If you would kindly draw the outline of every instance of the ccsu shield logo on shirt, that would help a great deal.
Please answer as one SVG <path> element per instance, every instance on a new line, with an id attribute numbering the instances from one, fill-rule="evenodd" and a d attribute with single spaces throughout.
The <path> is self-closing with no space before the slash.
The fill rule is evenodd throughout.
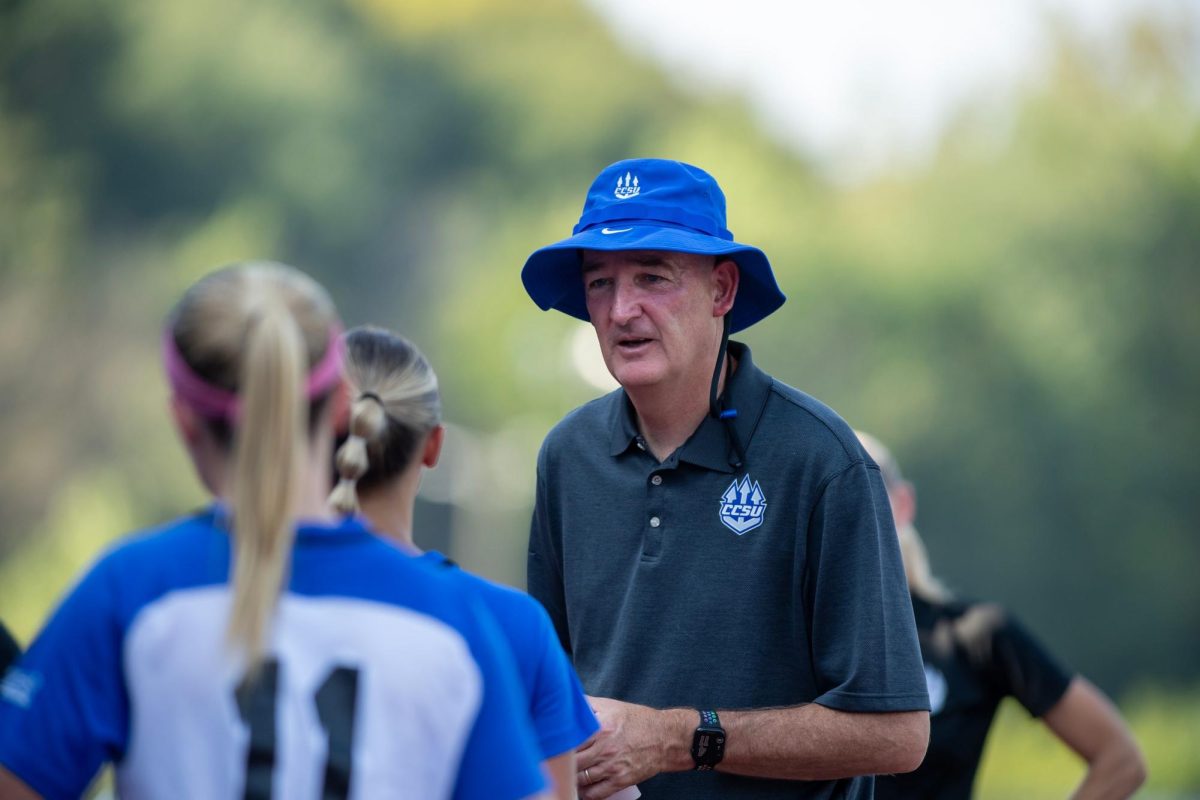
<path id="1" fill-rule="evenodd" d="M 763 493 L 758 483 L 751 480 L 747 473 L 739 480 L 735 479 L 720 498 L 720 520 L 728 528 L 740 536 L 756 528 L 762 524 L 767 504 Z"/>

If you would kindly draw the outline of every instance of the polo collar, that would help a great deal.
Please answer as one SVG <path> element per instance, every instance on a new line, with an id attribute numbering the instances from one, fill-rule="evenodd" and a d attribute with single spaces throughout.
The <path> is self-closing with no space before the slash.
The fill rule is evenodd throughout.
<path id="1" fill-rule="evenodd" d="M 733 423 L 740 441 L 749 449 L 752 437 L 769 395 L 772 379 L 765 373 L 754 365 L 749 347 L 742 343 L 730 341 L 727 353 L 737 360 L 737 368 L 727 382 L 723 396 L 726 408 L 736 409 L 738 413 Z M 678 450 L 678 460 L 716 471 L 731 473 L 735 470 L 730 463 L 733 449 L 723 422 L 706 415 L 694 433 Z M 610 425 L 610 456 L 619 456 L 635 446 L 639 435 L 633 405 L 622 388 L 612 394 Z"/>

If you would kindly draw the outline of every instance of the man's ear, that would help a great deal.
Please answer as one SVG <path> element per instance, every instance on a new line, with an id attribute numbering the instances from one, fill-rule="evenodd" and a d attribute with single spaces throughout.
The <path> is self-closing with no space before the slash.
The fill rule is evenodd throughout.
<path id="1" fill-rule="evenodd" d="M 713 316 L 718 317 L 724 316 L 733 306 L 740 280 L 740 272 L 735 262 L 731 259 L 718 257 L 718 260 L 713 269 Z"/>
<path id="2" fill-rule="evenodd" d="M 423 449 L 421 461 L 422 465 L 428 468 L 434 468 L 438 462 L 444 441 L 445 429 L 443 425 L 436 425 L 427 436 Z"/>

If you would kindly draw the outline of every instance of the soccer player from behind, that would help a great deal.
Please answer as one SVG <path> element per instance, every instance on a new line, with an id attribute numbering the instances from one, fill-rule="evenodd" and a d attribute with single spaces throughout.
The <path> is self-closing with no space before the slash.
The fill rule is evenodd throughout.
<path id="1" fill-rule="evenodd" d="M 421 554 L 413 541 L 413 510 L 422 470 L 436 466 L 444 438 L 437 376 L 422 353 L 409 340 L 380 328 L 357 328 L 346 333 L 346 377 L 352 396 L 350 436 L 339 451 L 337 460 L 342 479 L 334 494 L 334 505 L 348 514 L 356 510 L 355 497 L 372 528 L 394 539 L 400 547 L 459 577 L 467 590 L 476 593 L 496 618 L 512 649 L 541 754 L 559 800 L 576 798 L 575 750 L 599 728 L 545 610 L 527 594 L 488 581 L 461 570 L 442 554 L 432 551 Z"/>
<path id="2" fill-rule="evenodd" d="M 0 798 L 79 798 L 104 762 L 114 763 L 117 793 L 123 798 L 464 798 L 480 799 L 541 797 L 544 782 L 507 647 L 484 609 L 438 571 L 407 556 L 354 520 L 341 520 L 327 505 L 336 419 L 344 412 L 341 327 L 327 292 L 305 274 L 283 265 L 252 263 L 216 271 L 189 288 L 170 314 L 162 342 L 175 425 L 202 481 L 217 500 L 205 511 L 127 538 L 99 560 L 70 592 L 23 657 L 6 675 L 0 696 Z"/>

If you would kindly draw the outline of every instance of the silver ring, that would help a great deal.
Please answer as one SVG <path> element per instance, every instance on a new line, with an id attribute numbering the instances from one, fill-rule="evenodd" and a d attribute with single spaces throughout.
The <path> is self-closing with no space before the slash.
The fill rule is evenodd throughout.
<path id="1" fill-rule="evenodd" d="M 585 784 L 590 785 L 592 782 L 589 771 L 586 767 L 584 771 Z"/>

